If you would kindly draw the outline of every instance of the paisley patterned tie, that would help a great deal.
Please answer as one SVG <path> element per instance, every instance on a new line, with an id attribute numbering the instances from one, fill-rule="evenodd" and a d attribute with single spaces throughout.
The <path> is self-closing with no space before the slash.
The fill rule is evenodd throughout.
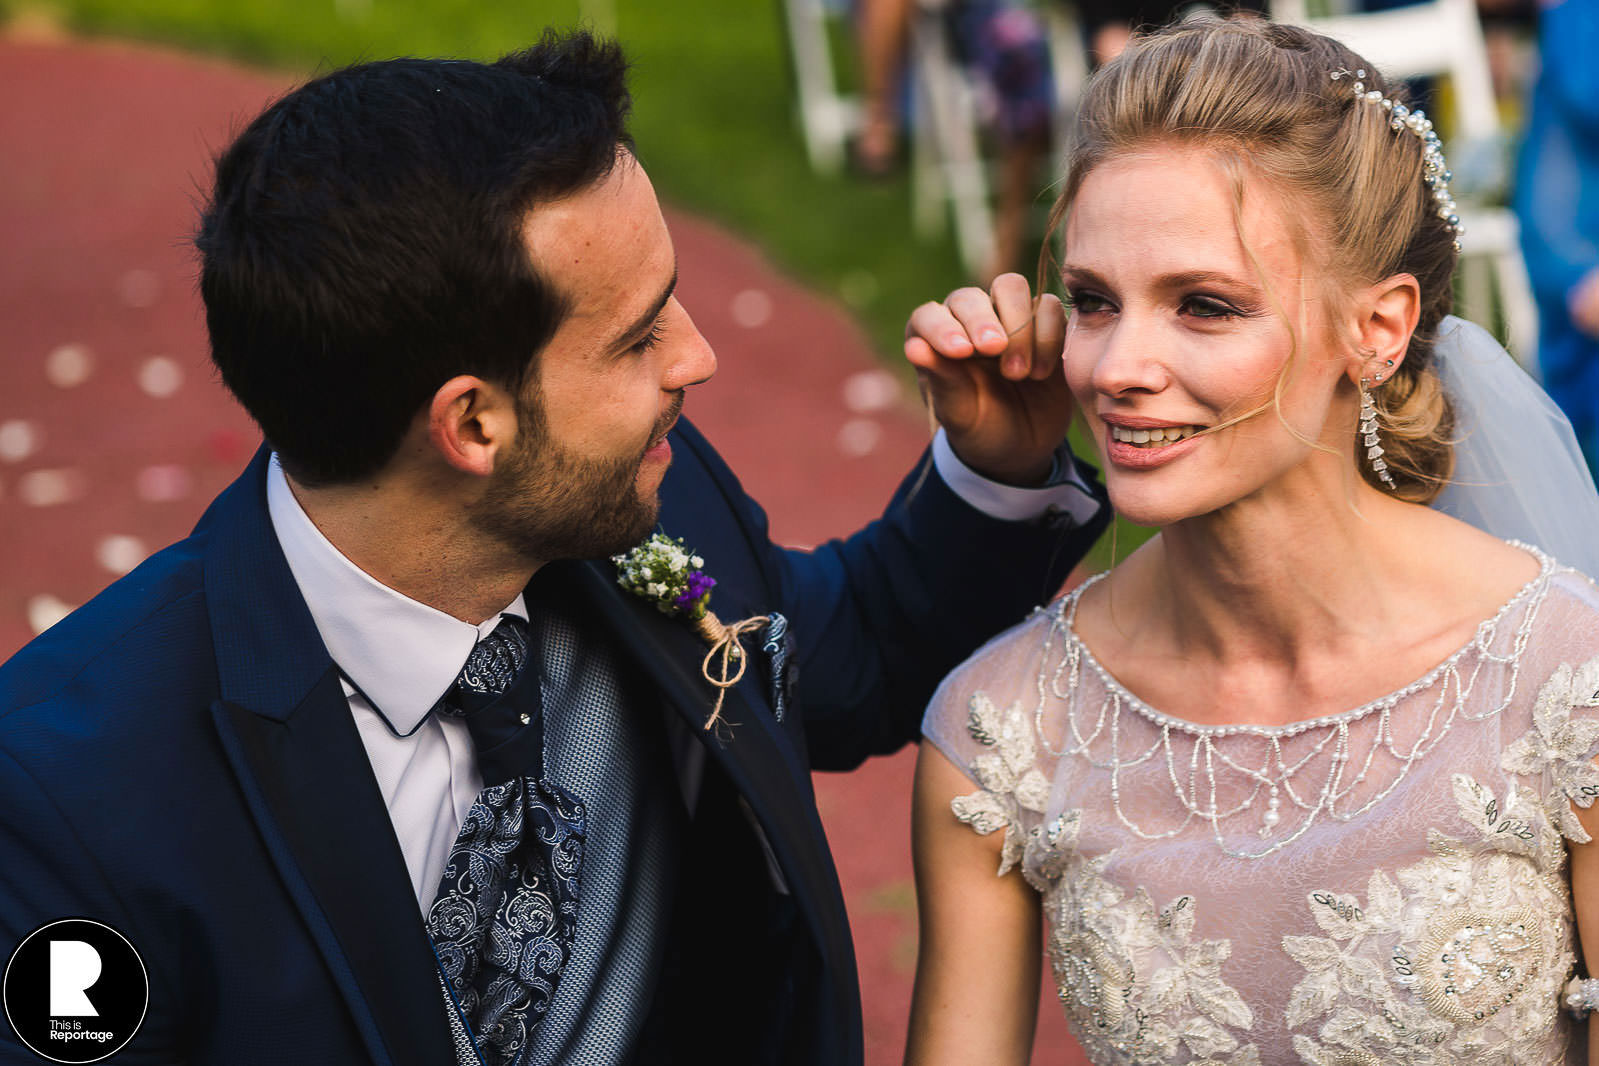
<path id="1" fill-rule="evenodd" d="M 570 957 L 576 928 L 578 879 L 585 833 L 583 804 L 543 779 L 542 734 L 538 663 L 531 664 L 526 622 L 504 615 L 496 629 L 475 646 L 452 689 L 439 704 L 439 712 L 466 720 L 485 785 L 462 824 L 426 922 L 453 1004 L 470 1029 L 471 1041 L 487 1066 L 524 1066 L 531 1039 L 548 1008 L 563 968 Z M 458 1049 L 466 1063 L 475 1059 L 465 1047 Z"/>

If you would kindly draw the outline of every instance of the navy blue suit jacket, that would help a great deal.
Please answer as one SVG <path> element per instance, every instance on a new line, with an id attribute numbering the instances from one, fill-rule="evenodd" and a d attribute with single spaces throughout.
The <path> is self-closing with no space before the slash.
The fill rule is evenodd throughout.
<path id="1" fill-rule="evenodd" d="M 142 954 L 152 983 L 144 1027 L 116 1063 L 442 1065 L 453 1061 L 431 950 L 390 820 L 330 660 L 283 558 L 266 512 L 264 452 L 210 507 L 191 536 L 150 559 L 0 666 L 0 948 L 7 951 L 38 925 L 69 915 L 99 919 L 120 929 Z M 695 730 L 709 749 L 703 792 L 687 841 L 664 974 L 639 1056 L 641 1062 L 858 1063 L 863 1055 L 857 980 L 844 904 L 813 800 L 810 768 L 844 769 L 914 738 L 922 706 L 941 676 L 979 643 L 1052 593 L 1098 532 L 985 519 L 929 473 L 915 494 L 903 487 L 884 517 L 853 537 L 801 554 L 771 544 L 763 514 L 700 434 L 684 421 L 673 434 L 675 459 L 663 486 L 661 527 L 699 552 L 718 581 L 713 603 L 724 620 L 780 610 L 793 624 L 800 674 L 797 705 L 777 722 L 763 683 L 743 683 L 728 696 L 721 736 Z M 617 588 L 608 563 L 549 564 L 535 580 L 578 613 L 592 639 L 613 641 L 634 681 L 697 728 L 709 712 L 711 689 L 697 674 L 704 647 L 690 631 Z M 0 1064 L 36 1062 L 8 1030 L 0 1036 Z M 767 873 L 766 846 L 782 872 L 787 892 Z"/>

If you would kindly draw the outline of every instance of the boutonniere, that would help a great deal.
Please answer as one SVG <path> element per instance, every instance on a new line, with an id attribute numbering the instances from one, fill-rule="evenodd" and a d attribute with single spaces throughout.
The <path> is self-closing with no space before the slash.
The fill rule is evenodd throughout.
<path id="1" fill-rule="evenodd" d="M 646 600 L 664 614 L 685 619 L 711 647 L 702 663 L 702 675 L 717 691 L 715 708 L 703 727 L 707 730 L 718 723 L 726 692 L 744 677 L 749 657 L 741 643 L 743 637 L 782 618 L 778 615 L 757 615 L 726 625 L 708 608 L 712 590 L 717 583 L 704 569 L 704 559 L 688 550 L 683 541 L 658 532 L 629 552 L 612 557 L 618 572 L 619 585 Z"/>

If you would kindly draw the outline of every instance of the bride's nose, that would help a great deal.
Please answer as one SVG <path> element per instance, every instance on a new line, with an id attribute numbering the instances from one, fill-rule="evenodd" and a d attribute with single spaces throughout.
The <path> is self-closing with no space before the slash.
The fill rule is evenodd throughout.
<path id="1" fill-rule="evenodd" d="M 1134 392 L 1158 392 L 1167 386 L 1169 378 L 1164 360 L 1165 352 L 1157 327 L 1140 316 L 1124 312 L 1103 336 L 1091 379 L 1094 391 L 1107 396 L 1121 396 Z"/>

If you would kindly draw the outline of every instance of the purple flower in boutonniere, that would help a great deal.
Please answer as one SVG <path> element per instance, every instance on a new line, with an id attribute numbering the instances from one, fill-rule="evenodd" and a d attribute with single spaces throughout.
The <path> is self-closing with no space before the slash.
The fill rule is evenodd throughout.
<path id="1" fill-rule="evenodd" d="M 711 590 L 717 582 L 702 570 L 694 569 L 689 572 L 686 581 L 686 588 L 674 599 L 673 604 L 676 609 L 693 617 L 700 617 L 706 612 Z"/>
<path id="2" fill-rule="evenodd" d="M 708 609 L 711 591 L 717 582 L 704 571 L 704 559 L 688 550 L 682 540 L 657 533 L 631 551 L 611 558 L 617 569 L 619 585 L 651 603 L 665 615 L 684 617 L 711 647 L 702 664 L 702 676 L 717 689 L 716 705 L 704 728 L 708 729 L 718 722 L 726 691 L 738 683 L 745 673 L 748 657 L 741 644 L 742 636 L 770 623 L 769 616 L 759 615 L 727 625 Z"/>
<path id="3" fill-rule="evenodd" d="M 680 614 L 696 622 L 707 614 L 711 590 L 717 582 L 704 571 L 704 559 L 686 549 L 681 538 L 674 539 L 657 532 L 643 543 L 626 553 L 612 557 L 618 569 L 618 583 L 627 590 L 651 602 L 664 614 L 673 615 Z"/>

